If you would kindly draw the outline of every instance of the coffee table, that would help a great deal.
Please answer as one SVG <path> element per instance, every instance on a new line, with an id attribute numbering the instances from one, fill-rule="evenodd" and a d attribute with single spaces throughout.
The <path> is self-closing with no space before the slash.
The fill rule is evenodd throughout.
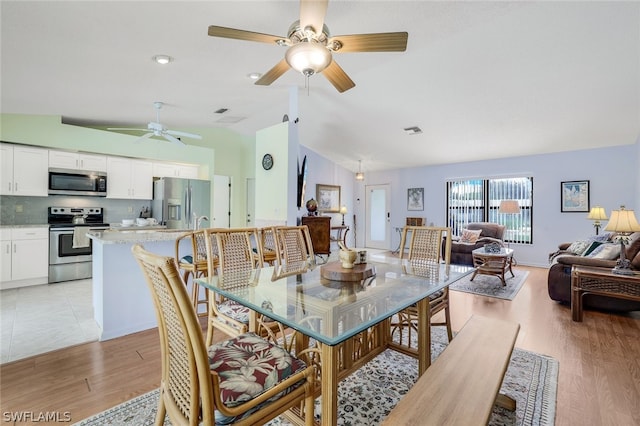
<path id="1" fill-rule="evenodd" d="M 515 276 L 512 270 L 513 256 L 514 250 L 509 248 L 501 248 L 499 252 L 488 252 L 482 247 L 472 251 L 473 262 L 476 269 L 470 279 L 471 282 L 478 274 L 496 276 L 500 278 L 503 286 L 506 286 L 505 275 L 506 271 L 509 271 L 513 277 Z"/>

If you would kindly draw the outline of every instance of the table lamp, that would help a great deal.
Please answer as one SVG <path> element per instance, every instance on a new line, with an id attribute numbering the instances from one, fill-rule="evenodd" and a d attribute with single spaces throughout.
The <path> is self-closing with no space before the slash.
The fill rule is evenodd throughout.
<path id="1" fill-rule="evenodd" d="M 594 220 L 595 234 L 598 235 L 599 233 L 599 229 L 601 226 L 601 220 L 608 220 L 604 207 L 596 206 L 592 207 L 587 217 L 590 220 Z"/>
<path id="2" fill-rule="evenodd" d="M 346 213 L 347 215 L 347 210 L 346 206 L 342 206 L 339 211 L 342 216 L 342 226 L 346 226 L 345 225 L 344 217 Z"/>
<path id="3" fill-rule="evenodd" d="M 621 242 L 620 253 L 620 258 L 611 272 L 615 274 L 626 275 L 632 275 L 634 274 L 630 267 L 630 260 L 626 259 L 625 252 L 625 244 L 629 239 L 629 235 L 634 232 L 640 231 L 640 225 L 638 223 L 633 210 L 626 210 L 625 206 L 621 206 L 619 210 L 613 210 L 611 213 L 611 218 L 604 230 L 619 233 L 616 237 Z"/>

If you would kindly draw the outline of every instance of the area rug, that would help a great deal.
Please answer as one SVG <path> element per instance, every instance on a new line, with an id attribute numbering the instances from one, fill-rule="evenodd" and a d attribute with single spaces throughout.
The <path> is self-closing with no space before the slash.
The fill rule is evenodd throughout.
<path id="1" fill-rule="evenodd" d="M 339 414 L 338 425 L 378 425 L 417 380 L 417 363 L 415 359 L 391 350 L 387 350 L 341 382 L 339 386 Z M 558 373 L 558 362 L 551 357 L 515 348 L 506 375 L 501 388 L 501 392 L 515 399 L 517 403 L 516 411 L 512 412 L 495 406 L 489 425 L 545 426 L 554 424 Z M 79 426 L 128 425 L 132 426 L 153 425 L 157 406 L 158 391 L 154 390 L 75 424 Z M 447 345 L 446 332 L 442 327 L 433 328 L 432 341 L 432 359 L 436 358 Z M 289 422 L 280 417 L 267 424 L 271 426 L 289 426 Z M 320 410 L 318 399 L 315 406 L 317 416 Z M 171 425 L 169 421 L 165 419 L 165 425 Z"/>
<path id="2" fill-rule="evenodd" d="M 456 282 L 448 287 L 452 290 L 470 293 L 485 296 L 509 300 L 513 300 L 524 283 L 529 273 L 528 271 L 513 269 L 514 277 L 508 272 L 505 275 L 506 286 L 502 285 L 500 278 L 496 276 L 484 275 L 479 274 L 470 282 L 472 274 L 465 277 Z"/>

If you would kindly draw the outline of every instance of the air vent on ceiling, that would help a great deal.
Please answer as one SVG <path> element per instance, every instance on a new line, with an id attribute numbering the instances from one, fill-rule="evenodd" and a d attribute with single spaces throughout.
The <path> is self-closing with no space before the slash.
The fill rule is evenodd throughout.
<path id="1" fill-rule="evenodd" d="M 228 111 L 228 108 L 221 108 L 217 110 L 214 113 L 218 114 L 222 114 Z"/>
<path id="2" fill-rule="evenodd" d="M 419 127 L 415 126 L 413 127 L 404 128 L 405 133 L 410 134 L 408 135 L 413 135 L 422 133 L 422 131 Z"/>

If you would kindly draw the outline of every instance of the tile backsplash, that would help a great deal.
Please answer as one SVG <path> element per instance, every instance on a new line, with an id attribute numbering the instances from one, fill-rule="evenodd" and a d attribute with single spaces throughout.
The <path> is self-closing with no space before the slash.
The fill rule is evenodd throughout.
<path id="1" fill-rule="evenodd" d="M 102 197 L 89 197 L 54 195 L 44 197 L 8 196 L 0 196 L 0 225 L 47 224 L 47 208 L 51 206 L 62 207 L 103 207 L 106 223 L 118 223 L 123 219 L 139 217 L 141 211 L 145 208 L 151 209 L 151 200 L 132 200 L 110 199 Z M 153 217 L 153 211 L 150 216 Z"/>

